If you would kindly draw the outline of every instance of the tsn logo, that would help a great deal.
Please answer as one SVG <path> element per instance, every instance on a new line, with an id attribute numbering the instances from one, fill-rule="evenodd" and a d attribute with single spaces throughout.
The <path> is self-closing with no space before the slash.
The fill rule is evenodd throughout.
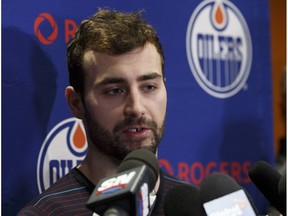
<path id="1" fill-rule="evenodd" d="M 131 172 L 122 174 L 122 175 L 114 177 L 108 179 L 103 181 L 97 190 L 97 195 L 100 194 L 108 189 L 117 188 L 124 188 L 133 178 L 136 174 L 136 172 L 134 171 Z"/>
<path id="2" fill-rule="evenodd" d="M 48 45 L 52 44 L 57 39 L 59 34 L 59 30 L 58 26 L 59 22 L 57 23 L 53 16 L 49 13 L 44 12 L 39 14 L 36 18 L 34 22 L 34 32 L 39 41 L 43 44 Z M 60 26 L 62 31 L 63 28 L 64 30 L 64 34 L 65 42 L 67 43 L 74 35 L 76 31 L 77 27 L 77 25 L 75 21 L 70 19 L 65 19 L 64 22 L 64 27 L 62 22 Z"/>

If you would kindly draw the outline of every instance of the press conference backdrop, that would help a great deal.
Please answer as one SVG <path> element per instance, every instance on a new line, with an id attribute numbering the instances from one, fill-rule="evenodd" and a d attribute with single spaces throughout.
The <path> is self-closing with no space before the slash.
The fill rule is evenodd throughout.
<path id="1" fill-rule="evenodd" d="M 82 123 L 71 115 L 64 97 L 64 90 L 67 84 L 66 45 L 74 33 L 77 25 L 84 19 L 90 16 L 101 6 L 126 11 L 145 10 L 145 17 L 156 29 L 163 44 L 166 57 L 166 66 L 165 71 L 167 79 L 168 103 L 166 131 L 159 152 L 159 159 L 161 167 L 168 172 L 194 185 L 199 185 L 207 175 L 215 171 L 219 171 L 230 175 L 249 191 L 260 213 L 264 213 L 268 203 L 248 178 L 247 171 L 251 164 L 259 160 L 265 160 L 273 164 L 273 148 L 270 48 L 269 5 L 268 0 L 245 1 L 241 0 L 204 0 L 161 1 L 147 0 L 138 1 L 126 0 L 87 0 L 83 1 L 73 0 L 50 1 L 38 0 L 17 1 L 2 0 L 2 164 L 2 215 L 13 215 L 36 195 L 44 190 L 61 177 L 84 158 L 87 146 Z"/>

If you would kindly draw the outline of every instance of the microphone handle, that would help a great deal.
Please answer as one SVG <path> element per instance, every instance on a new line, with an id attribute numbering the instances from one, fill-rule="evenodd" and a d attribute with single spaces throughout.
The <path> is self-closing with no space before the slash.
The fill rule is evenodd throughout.
<path id="1" fill-rule="evenodd" d="M 129 214 L 122 208 L 118 206 L 114 206 L 109 208 L 104 212 L 103 216 L 129 216 Z"/>

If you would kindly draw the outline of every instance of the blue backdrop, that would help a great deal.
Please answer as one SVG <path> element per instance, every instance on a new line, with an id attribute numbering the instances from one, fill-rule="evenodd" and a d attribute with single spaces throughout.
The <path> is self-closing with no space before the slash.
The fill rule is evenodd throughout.
<path id="1" fill-rule="evenodd" d="M 62 0 L 55 1 L 33 0 L 22 1 L 12 0 L 2 0 L 2 211 L 3 215 L 13 215 L 36 195 L 66 173 L 85 156 L 86 143 L 81 122 L 72 117 L 65 100 L 64 89 L 68 83 L 66 61 L 66 44 L 73 34 L 80 21 L 90 16 L 101 6 L 129 11 L 144 9 L 146 18 L 157 30 L 164 47 L 166 58 L 166 69 L 168 100 L 167 123 L 164 137 L 159 152 L 159 160 L 162 168 L 181 179 L 199 186 L 204 178 L 212 172 L 217 171 L 228 173 L 249 191 L 260 213 L 264 214 L 268 203 L 251 182 L 247 174 L 249 166 L 259 160 L 265 160 L 273 164 L 272 104 L 269 11 L 269 0 L 244 1 L 240 0 L 220 1 L 207 0 L 159 1 L 147 0 L 143 1 L 121 0 L 98 1 L 92 0 L 81 1 L 73 0 L 68 1 Z"/>

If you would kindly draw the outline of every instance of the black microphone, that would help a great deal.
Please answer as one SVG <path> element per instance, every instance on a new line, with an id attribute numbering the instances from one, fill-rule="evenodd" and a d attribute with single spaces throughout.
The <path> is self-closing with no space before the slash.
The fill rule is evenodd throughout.
<path id="1" fill-rule="evenodd" d="M 283 213 L 281 214 L 286 215 L 286 197 L 287 193 L 286 186 L 286 172 L 285 170 L 285 174 L 281 176 L 278 186 L 279 197 L 281 201 L 282 200 L 283 207 L 282 208 Z"/>
<path id="2" fill-rule="evenodd" d="M 216 172 L 205 178 L 199 190 L 200 194 L 200 199 L 202 203 L 207 215 L 212 216 L 234 215 L 257 216 L 258 212 L 248 192 L 243 189 L 233 178 L 226 174 Z"/>
<path id="3" fill-rule="evenodd" d="M 152 202 L 151 204 L 149 194 L 153 191 L 159 175 L 160 170 L 157 158 L 155 156 L 151 151 L 144 149 L 139 149 L 128 154 L 121 163 L 115 175 L 102 179 L 95 188 L 86 205 L 89 209 L 100 215 L 109 216 L 126 216 L 130 215 L 137 216 L 148 216 L 152 209 Z"/>
<path id="4" fill-rule="evenodd" d="M 286 215 L 286 174 L 282 176 L 281 175 L 281 174 L 268 163 L 264 161 L 258 161 L 251 166 L 248 172 L 249 176 L 252 181 L 267 199 L 281 214 Z"/>
<path id="5" fill-rule="evenodd" d="M 164 201 L 164 208 L 165 216 L 204 216 L 206 215 L 200 201 L 199 192 L 197 188 L 192 186 L 188 184 L 180 185 L 173 188 L 169 190 L 165 196 Z"/>

